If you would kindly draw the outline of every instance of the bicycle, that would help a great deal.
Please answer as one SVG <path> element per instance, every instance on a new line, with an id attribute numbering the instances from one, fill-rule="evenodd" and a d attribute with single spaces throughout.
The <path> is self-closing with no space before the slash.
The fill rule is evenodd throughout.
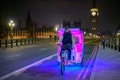
<path id="1" fill-rule="evenodd" d="M 66 61 L 67 61 L 66 56 L 66 52 L 68 47 L 70 47 L 70 45 L 62 45 L 61 48 L 62 46 L 62 51 L 60 57 L 61 55 L 60 67 L 60 71 L 61 75 L 64 75 L 65 71 Z"/>

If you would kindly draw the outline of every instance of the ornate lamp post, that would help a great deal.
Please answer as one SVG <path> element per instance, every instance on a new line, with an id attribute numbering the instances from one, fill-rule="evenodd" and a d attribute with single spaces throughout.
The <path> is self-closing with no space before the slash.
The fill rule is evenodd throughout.
<path id="1" fill-rule="evenodd" d="M 56 33 L 57 32 L 59 25 L 56 25 L 55 28 Z"/>
<path id="2" fill-rule="evenodd" d="M 57 39 L 57 30 L 58 32 L 59 25 L 55 25 L 55 30 L 54 41 L 58 40 Z"/>
<path id="3" fill-rule="evenodd" d="M 9 24 L 10 30 L 10 39 L 13 38 L 13 29 L 15 25 L 16 24 L 12 21 L 14 20 L 10 20 Z"/>

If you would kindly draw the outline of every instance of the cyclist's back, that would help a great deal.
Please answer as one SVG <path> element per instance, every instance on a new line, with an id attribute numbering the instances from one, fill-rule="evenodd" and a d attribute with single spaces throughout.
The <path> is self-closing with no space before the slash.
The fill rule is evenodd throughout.
<path id="1" fill-rule="evenodd" d="M 65 32 L 63 35 L 62 45 L 67 45 L 72 44 L 72 34 L 69 32 Z"/>
<path id="2" fill-rule="evenodd" d="M 62 52 L 65 52 L 63 51 L 68 50 L 68 63 L 70 63 L 71 55 L 72 45 L 73 47 L 72 43 L 73 45 L 72 35 L 69 29 L 70 28 L 66 28 L 64 33 L 59 42 L 58 41 L 58 45 L 61 41 L 62 43 L 62 45 L 60 54 L 61 56 Z"/>

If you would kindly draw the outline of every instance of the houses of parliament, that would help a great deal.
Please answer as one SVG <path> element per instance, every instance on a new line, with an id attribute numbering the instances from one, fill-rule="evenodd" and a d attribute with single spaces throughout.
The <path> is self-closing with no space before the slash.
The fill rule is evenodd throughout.
<path id="1" fill-rule="evenodd" d="M 0 39 L 11 39 L 12 37 L 12 39 L 27 38 L 49 38 L 51 35 L 53 37 L 57 35 L 55 29 L 55 27 L 48 27 L 44 26 L 39 28 L 37 26 L 33 21 L 30 14 L 30 11 L 28 11 L 26 21 L 26 26 L 24 28 L 19 24 L 21 24 L 20 21 L 15 29 L 14 26 L 12 30 L 11 31 L 10 25 L 5 25 L 3 24 L 1 18 L 0 21 Z"/>

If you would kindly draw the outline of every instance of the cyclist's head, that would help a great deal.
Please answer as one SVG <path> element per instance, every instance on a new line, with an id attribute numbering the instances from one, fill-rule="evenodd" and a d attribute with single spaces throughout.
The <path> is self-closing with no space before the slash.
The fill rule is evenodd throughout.
<path id="1" fill-rule="evenodd" d="M 70 32 L 69 28 L 65 28 L 65 32 Z"/>

